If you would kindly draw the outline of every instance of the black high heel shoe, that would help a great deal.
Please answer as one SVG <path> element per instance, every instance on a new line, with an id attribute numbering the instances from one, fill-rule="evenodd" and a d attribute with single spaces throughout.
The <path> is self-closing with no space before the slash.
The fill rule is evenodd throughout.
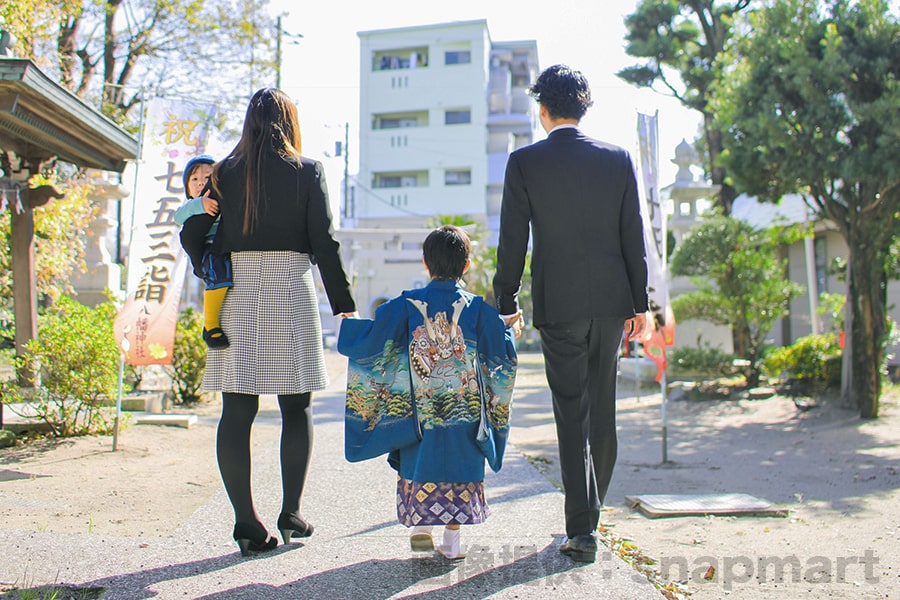
<path id="1" fill-rule="evenodd" d="M 311 536 L 314 531 L 314 526 L 306 521 L 302 517 L 289 513 L 280 513 L 277 523 L 277 526 L 285 544 L 288 544 L 292 538 L 303 538 Z"/>
<path id="2" fill-rule="evenodd" d="M 242 556 L 252 556 L 256 554 L 273 550 L 277 547 L 278 543 L 276 538 L 269 535 L 263 526 L 258 523 L 236 523 L 233 532 L 233 538 L 237 542 Z"/>

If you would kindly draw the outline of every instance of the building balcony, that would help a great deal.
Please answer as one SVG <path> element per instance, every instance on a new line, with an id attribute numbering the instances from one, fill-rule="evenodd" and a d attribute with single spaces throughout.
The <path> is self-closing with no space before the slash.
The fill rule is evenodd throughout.
<path id="1" fill-rule="evenodd" d="M 502 185 L 504 180 L 506 166 L 509 154 L 505 152 L 488 153 L 488 185 Z"/>

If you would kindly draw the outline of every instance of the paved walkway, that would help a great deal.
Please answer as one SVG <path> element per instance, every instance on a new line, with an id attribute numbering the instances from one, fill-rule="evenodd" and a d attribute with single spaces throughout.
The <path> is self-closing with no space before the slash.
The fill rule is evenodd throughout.
<path id="1" fill-rule="evenodd" d="M 169 537 L 114 537 L 0 529 L 0 581 L 25 581 L 105 588 L 102 600 L 155 598 L 250 599 L 279 598 L 352 599 L 425 598 L 442 599 L 501 598 L 531 599 L 566 598 L 637 600 L 662 598 L 662 594 L 623 560 L 602 548 L 596 564 L 576 564 L 557 551 L 563 536 L 563 496 L 514 445 L 508 448 L 504 467 L 499 474 L 490 473 L 485 481 L 492 515 L 484 525 L 462 529 L 469 556 L 455 563 L 432 555 L 414 555 L 408 549 L 408 529 L 397 524 L 394 513 L 395 474 L 381 458 L 351 465 L 343 459 L 343 377 L 314 399 L 315 439 L 309 482 L 304 498 L 305 514 L 318 525 L 313 537 L 250 560 L 241 557 L 231 537 L 231 509 L 221 488 Z M 254 488 L 259 512 L 272 532 L 279 507 L 279 495 L 270 491 L 279 480 L 277 459 L 279 418 L 274 399 L 265 397 L 254 430 Z M 516 417 L 523 427 L 548 427 L 549 393 L 542 402 L 535 392 Z M 165 481 L 159 481 L 159 494 L 166 494 Z M 204 416 L 202 424 L 211 424 L 215 419 Z"/>

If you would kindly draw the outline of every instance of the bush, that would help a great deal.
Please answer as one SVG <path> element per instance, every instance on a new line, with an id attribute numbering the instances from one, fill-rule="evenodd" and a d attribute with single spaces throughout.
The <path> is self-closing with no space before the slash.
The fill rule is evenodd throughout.
<path id="1" fill-rule="evenodd" d="M 734 365 L 734 356 L 718 348 L 711 347 L 709 343 L 701 345 L 698 339 L 698 345 L 694 347 L 683 347 L 670 350 L 668 357 L 668 369 L 671 377 L 686 376 L 692 376 L 706 378 L 732 377 L 739 371 Z"/>
<path id="2" fill-rule="evenodd" d="M 107 302 L 92 309 L 64 296 L 39 319 L 40 336 L 28 343 L 25 354 L 15 359 L 16 370 L 27 369 L 32 375 L 31 380 L 34 390 L 20 388 L 14 380 L 0 382 L 0 394 L 5 404 L 26 403 L 29 409 L 28 416 L 46 422 L 53 435 L 59 437 L 94 434 L 107 434 L 112 432 L 112 419 L 100 408 L 117 393 L 119 355 L 113 332 L 113 323 L 116 313 L 115 305 Z"/>
<path id="3" fill-rule="evenodd" d="M 173 352 L 173 363 L 167 370 L 171 378 L 176 402 L 183 404 L 189 404 L 199 401 L 202 393 L 201 388 L 206 365 L 207 347 L 202 337 L 204 322 L 203 315 L 190 307 L 180 312 L 176 328 Z"/>
<path id="4" fill-rule="evenodd" d="M 841 352 L 837 334 L 830 333 L 819 335 L 811 335 L 797 339 L 793 345 L 770 350 L 764 360 L 764 370 L 769 378 L 779 378 L 821 382 L 829 384 L 839 383 L 841 375 Z"/>

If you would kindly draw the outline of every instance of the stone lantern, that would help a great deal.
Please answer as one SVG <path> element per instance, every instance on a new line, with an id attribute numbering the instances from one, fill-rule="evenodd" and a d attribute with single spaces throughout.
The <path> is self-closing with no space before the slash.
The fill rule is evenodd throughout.
<path id="1" fill-rule="evenodd" d="M 694 147 L 683 139 L 675 149 L 675 157 L 671 160 L 678 168 L 674 183 L 665 189 L 674 205 L 674 212 L 669 218 L 669 225 L 675 237 L 676 243 L 680 242 L 684 235 L 697 221 L 704 210 L 700 201 L 707 200 L 719 192 L 721 186 L 696 180 L 691 168 L 699 164 L 699 157 Z"/>

